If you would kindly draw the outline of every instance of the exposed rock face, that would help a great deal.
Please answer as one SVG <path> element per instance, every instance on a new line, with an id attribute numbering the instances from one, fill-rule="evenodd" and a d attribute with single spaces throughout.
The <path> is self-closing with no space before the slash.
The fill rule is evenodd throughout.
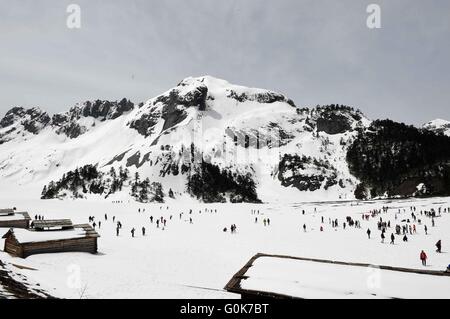
<path id="1" fill-rule="evenodd" d="M 186 118 L 186 114 L 185 109 L 191 107 L 196 107 L 203 112 L 206 108 L 206 101 L 208 93 L 208 88 L 203 85 L 197 87 L 193 90 L 189 92 L 184 95 L 180 95 L 178 90 L 172 90 L 168 96 L 162 96 L 154 102 L 163 104 L 162 113 L 162 117 L 165 121 L 164 125 L 163 130 L 164 131 L 182 122 Z"/>
<path id="2" fill-rule="evenodd" d="M 133 121 L 129 124 L 130 128 L 132 128 L 138 131 L 138 133 L 146 137 L 151 135 L 153 132 L 153 128 L 158 122 L 159 116 L 160 118 L 160 113 L 145 113 L 138 119 Z"/>
<path id="3" fill-rule="evenodd" d="M 194 107 L 201 111 L 205 111 L 207 106 L 208 88 L 204 85 L 198 85 L 191 90 L 182 94 L 181 91 L 188 84 L 181 82 L 178 87 L 172 90 L 167 94 L 159 96 L 153 101 L 150 109 L 144 113 L 136 120 L 133 121 L 128 125 L 132 128 L 137 130 L 141 135 L 148 136 L 154 132 L 153 127 L 157 124 L 160 119 L 164 120 L 162 131 L 166 131 L 170 129 L 185 120 L 187 117 L 186 108 Z"/>
<path id="4" fill-rule="evenodd" d="M 84 126 L 82 126 L 77 123 L 73 122 L 70 122 L 65 125 L 61 126 L 56 132 L 58 133 L 56 134 L 64 134 L 68 137 L 72 139 L 74 139 L 85 133 L 88 129 Z"/>
<path id="5" fill-rule="evenodd" d="M 124 98 L 119 102 L 114 102 L 97 100 L 93 102 L 87 101 L 84 106 L 80 109 L 82 117 L 92 117 L 98 119 L 104 120 L 115 119 L 127 112 L 131 111 L 134 107 L 134 104 L 130 101 Z"/>
<path id="6" fill-rule="evenodd" d="M 285 154 L 282 159 L 279 166 L 278 178 L 285 187 L 293 186 L 302 191 L 315 191 L 323 187 L 325 189 L 338 184 L 336 169 L 328 163 L 320 160 L 305 156 L 301 157 L 297 155 Z"/>
<path id="7" fill-rule="evenodd" d="M 120 102 L 114 101 L 115 102 L 98 100 L 94 101 L 85 101 L 82 106 L 76 106 L 72 108 L 66 113 L 55 114 L 52 118 L 51 123 L 52 126 L 57 128 L 57 134 L 63 134 L 72 139 L 76 138 L 87 132 L 88 128 L 78 123 L 81 118 L 86 118 L 91 117 L 100 121 L 113 120 L 134 109 L 133 103 L 126 99 L 122 99 Z"/>
<path id="8" fill-rule="evenodd" d="M 311 130 L 315 130 L 318 132 L 323 132 L 332 135 L 345 133 L 359 128 L 363 128 L 367 126 L 369 122 L 360 111 L 344 105 L 333 105 L 319 106 L 311 109 L 305 108 L 301 108 L 297 109 L 297 113 L 302 116 L 306 116 L 306 120 L 305 123 L 311 127 Z"/>
<path id="9" fill-rule="evenodd" d="M 283 95 L 278 93 L 272 92 L 257 93 L 255 94 L 250 95 L 245 93 L 241 93 L 239 94 L 236 92 L 232 90 L 228 90 L 229 92 L 228 97 L 237 100 L 238 102 L 255 101 L 259 103 L 266 103 L 268 104 L 278 102 L 285 102 L 289 104 L 294 107 L 296 107 L 293 101 L 292 100 L 287 98 Z"/>
<path id="10" fill-rule="evenodd" d="M 6 113 L 5 117 L 0 121 L 0 128 L 5 128 L 10 126 L 16 123 L 20 123 L 24 128 L 27 131 L 33 134 L 37 134 L 50 123 L 50 118 L 47 113 L 43 111 L 38 108 L 25 109 L 21 107 L 15 107 Z"/>
<path id="11" fill-rule="evenodd" d="M 21 119 L 25 114 L 25 109 L 21 107 L 14 107 L 5 114 L 4 118 L 0 120 L 0 128 L 5 128 L 12 125 L 17 121 Z"/>

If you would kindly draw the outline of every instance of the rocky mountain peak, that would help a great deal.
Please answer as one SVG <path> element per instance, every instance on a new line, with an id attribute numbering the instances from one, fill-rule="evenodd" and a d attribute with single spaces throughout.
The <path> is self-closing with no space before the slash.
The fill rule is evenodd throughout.
<path id="1" fill-rule="evenodd" d="M 22 107 L 14 107 L 6 113 L 4 117 L 0 121 L 0 128 L 7 128 L 14 125 L 22 125 L 25 130 L 33 134 L 37 134 L 45 127 L 49 124 L 50 118 L 48 114 L 37 107 L 27 109 Z"/>

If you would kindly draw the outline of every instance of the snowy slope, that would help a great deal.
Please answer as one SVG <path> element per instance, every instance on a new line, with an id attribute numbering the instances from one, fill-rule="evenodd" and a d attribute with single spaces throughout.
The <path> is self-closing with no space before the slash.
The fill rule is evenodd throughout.
<path id="1" fill-rule="evenodd" d="M 266 90 L 239 86 L 208 76 L 185 79 L 174 88 L 140 106 L 125 100 L 118 102 L 96 101 L 83 103 L 74 107 L 67 112 L 50 116 L 38 109 L 27 110 L 20 108 L 12 109 L 0 123 L 0 178 L 12 185 L 25 184 L 35 185 L 36 196 L 40 195 L 43 186 L 54 180 L 58 180 L 67 172 L 88 164 L 96 165 L 102 171 L 107 172 L 112 168 L 127 167 L 132 175 L 137 172 L 144 178 L 161 183 L 165 193 L 171 188 L 178 197 L 185 193 L 189 173 L 181 172 L 183 164 L 199 163 L 203 159 L 223 169 L 228 169 L 237 174 L 250 174 L 255 181 L 259 198 L 264 201 L 281 200 L 324 200 L 351 199 L 358 181 L 349 173 L 345 159 L 346 149 L 355 135 L 355 129 L 368 126 L 370 122 L 359 111 L 343 108 L 332 110 L 322 108 L 300 109 L 290 100 L 281 94 Z M 279 172 L 279 165 L 285 154 L 308 156 L 308 168 L 290 167 L 288 171 Z M 315 186 L 304 189 L 298 180 L 315 180 Z M 130 191 L 126 188 L 113 196 L 120 198 L 128 197 Z M 289 177 L 297 182 L 291 183 L 282 180 Z M 327 179 L 317 181 L 321 175 L 326 175 Z M 323 162 L 327 168 L 324 172 Z"/>
<path id="2" fill-rule="evenodd" d="M 448 136 L 450 136 L 450 121 L 439 119 L 437 119 L 424 124 L 423 128 L 438 133 L 442 133 Z"/>
<path id="3" fill-rule="evenodd" d="M 31 283 L 40 283 L 40 288 L 57 297 L 70 298 L 236 298 L 240 296 L 226 293 L 223 288 L 235 273 L 244 266 L 251 257 L 258 253 L 273 254 L 420 269 L 443 271 L 449 263 L 448 254 L 450 239 L 450 213 L 444 211 L 441 217 L 435 218 L 435 228 L 430 218 L 418 212 L 450 208 L 450 198 L 438 198 L 378 201 L 328 203 L 266 204 L 203 204 L 190 201 L 175 201 L 162 205 L 127 202 L 119 203 L 97 200 L 75 201 L 44 201 L 30 198 L 27 194 L 0 193 L 0 203 L 5 207 L 17 206 L 18 209 L 45 216 L 45 219 L 71 218 L 74 223 L 86 223 L 89 216 L 94 216 L 97 223 L 101 220 L 101 228 L 97 230 L 101 236 L 98 243 L 99 254 L 77 253 L 66 253 L 33 255 L 25 259 L 14 257 L 0 250 L 0 259 L 11 269 L 27 276 Z M 402 236 L 396 236 L 395 245 L 391 245 L 387 239 L 383 245 L 377 225 L 380 218 L 393 224 L 387 231 L 387 238 L 393 232 L 396 224 L 406 225 L 411 213 L 411 206 L 416 207 L 421 224 L 414 223 L 417 227 L 417 233 L 408 236 L 409 242 L 402 242 Z M 431 292 L 414 289 L 416 281 L 411 281 L 411 285 L 399 286 L 403 297 L 413 290 L 423 298 L 450 298 L 450 287 L 448 283 L 442 290 Z M 361 215 L 386 206 L 390 207 L 388 212 L 362 220 Z M 364 279 L 356 274 L 350 284 L 368 283 L 373 273 L 369 268 Z M 305 285 L 315 278 L 313 270 L 308 277 L 286 272 L 290 280 L 301 277 Z M 361 228 L 342 227 L 348 215 L 361 223 Z M 425 250 L 429 258 L 429 265 L 423 268 L 418 257 L 421 250 Z M 378 292 L 386 287 L 384 283 L 390 279 L 381 271 L 379 278 L 380 287 L 371 287 Z M 150 216 L 167 219 L 166 227 L 159 227 L 150 221 Z M 326 289 L 313 297 L 327 298 L 330 292 L 328 283 L 324 285 Z M 442 240 L 444 254 L 435 253 L 435 242 Z M 223 232 L 223 228 L 237 224 L 237 233 Z M 124 223 L 120 235 L 116 236 L 116 221 Z M 337 279 L 341 274 L 334 267 L 329 274 Z M 285 272 L 278 268 L 272 268 L 273 277 Z M 289 282 L 283 281 L 280 288 L 284 291 L 290 288 Z M 329 220 L 339 220 L 339 228 L 333 228 Z M 263 219 L 270 219 L 270 226 L 264 226 Z M 368 228 L 373 231 L 369 240 L 366 233 Z M 136 228 L 136 236 L 132 238 L 130 230 Z M 10 229 L 1 228 L 0 237 Z M 146 226 L 146 236 L 142 236 L 141 229 Z M 424 225 L 428 225 L 428 235 L 424 230 Z M 308 227 L 305 233 L 302 228 L 304 224 Z M 253 214 L 253 210 L 258 210 L 261 214 Z M 335 285 L 333 289 L 343 288 Z M 0 239 L 0 248 L 4 241 Z"/>

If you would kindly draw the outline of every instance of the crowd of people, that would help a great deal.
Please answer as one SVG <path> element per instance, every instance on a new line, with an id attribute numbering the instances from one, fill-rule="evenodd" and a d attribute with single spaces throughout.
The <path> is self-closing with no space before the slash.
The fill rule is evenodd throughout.
<path id="1" fill-rule="evenodd" d="M 387 243 L 387 237 L 390 245 L 396 245 L 398 236 L 405 245 L 411 241 L 411 237 L 421 233 L 427 236 L 429 231 L 427 221 L 432 227 L 436 227 L 436 219 L 442 216 L 442 213 L 450 213 L 450 207 L 425 210 L 420 210 L 414 206 L 409 207 L 409 211 L 405 208 L 395 210 L 387 206 L 384 206 L 379 209 L 374 209 L 361 214 L 361 221 L 350 216 L 346 216 L 341 220 L 329 217 L 328 222 L 330 228 L 336 231 L 340 229 L 345 230 L 352 228 L 356 230 L 362 229 L 362 223 L 367 223 L 368 225 L 365 231 L 369 240 L 373 238 L 374 231 L 378 231 L 381 244 Z M 140 226 L 142 236 L 145 237 L 149 226 L 153 225 L 157 229 L 164 230 L 173 219 L 173 215 L 162 214 L 158 217 L 153 217 L 154 210 L 151 212 L 147 212 L 149 224 Z M 251 209 L 250 212 L 254 219 L 255 224 L 262 224 L 265 228 L 271 225 L 271 219 L 257 209 Z M 194 224 L 193 213 L 193 209 L 186 209 L 185 212 L 178 212 L 179 220 L 183 220 L 187 223 Z M 425 249 L 420 251 L 419 258 L 423 266 L 427 265 L 428 256 Z M 116 236 L 120 236 L 120 233 L 123 226 L 120 221 L 116 221 L 116 217 L 112 216 L 112 221 L 116 226 Z M 89 216 L 89 221 L 93 227 L 100 229 L 102 224 L 100 220 L 95 220 L 95 216 Z M 227 233 L 229 229 L 231 234 L 237 234 L 237 225 L 233 223 L 228 227 L 223 227 L 223 232 Z M 198 214 L 206 213 L 217 214 L 217 209 L 205 208 L 199 210 Z M 320 216 L 320 232 L 324 232 L 327 227 L 324 216 Z M 435 243 L 436 253 L 442 253 L 442 239 Z M 314 227 L 308 227 L 305 222 L 301 227 L 304 233 L 314 230 Z M 136 226 L 130 227 L 130 234 L 133 239 L 136 235 Z M 169 210 L 169 206 L 159 206 L 161 212 Z M 137 208 L 138 213 L 146 213 L 146 208 Z M 302 215 L 306 214 L 306 209 L 299 209 Z M 374 219 L 376 219 L 376 229 L 369 227 L 374 224 Z M 104 222 L 108 222 L 108 215 L 104 214 Z M 312 211 L 317 215 L 317 207 Z M 35 219 L 44 218 L 37 215 Z"/>
<path id="2" fill-rule="evenodd" d="M 389 244 L 396 245 L 397 236 L 401 236 L 403 242 L 406 243 L 410 241 L 410 236 L 417 235 L 419 226 L 423 228 L 423 232 L 427 237 L 429 233 L 428 225 L 423 221 L 427 219 L 433 229 L 436 225 L 436 218 L 442 217 L 442 213 L 450 213 L 450 207 L 444 208 L 440 207 L 436 209 L 424 210 L 419 210 L 414 206 L 409 207 L 409 213 L 406 208 L 397 210 L 394 215 L 394 220 L 385 219 L 383 215 L 388 216 L 393 216 L 386 213 L 393 211 L 389 206 L 384 206 L 380 209 L 375 209 L 362 214 L 361 221 L 355 220 L 350 216 L 346 216 L 345 220 L 341 221 L 337 218 L 328 218 L 328 224 L 335 230 L 341 227 L 343 231 L 350 227 L 357 229 L 361 228 L 361 222 L 370 222 L 371 219 L 377 218 L 377 228 L 380 238 L 382 244 L 387 243 L 385 238 L 389 237 Z M 423 249 L 420 253 L 419 258 L 423 266 L 427 266 L 428 255 Z M 435 243 L 436 253 L 442 253 L 442 240 L 440 239 Z M 325 223 L 324 216 L 321 216 L 320 232 L 324 232 L 325 228 Z M 368 239 L 372 239 L 372 229 L 368 226 L 366 233 Z M 302 225 L 303 232 L 307 232 L 307 224 Z M 301 210 L 303 216 L 306 210 Z M 317 209 L 313 211 L 316 213 Z"/>

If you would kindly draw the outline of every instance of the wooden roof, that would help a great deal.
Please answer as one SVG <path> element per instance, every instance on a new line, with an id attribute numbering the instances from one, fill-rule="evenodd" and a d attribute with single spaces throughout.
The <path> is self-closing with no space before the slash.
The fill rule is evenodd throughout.
<path id="1" fill-rule="evenodd" d="M 95 238 L 97 238 L 101 236 L 95 231 L 91 225 L 87 224 L 77 224 L 79 225 L 74 225 L 74 228 L 83 228 L 86 233 L 86 237 Z"/>
<path id="2" fill-rule="evenodd" d="M 3 215 L 12 215 L 14 214 L 14 210 L 12 209 L 0 209 L 0 216 Z"/>
<path id="3" fill-rule="evenodd" d="M 9 231 L 1 238 L 7 238 L 12 236 L 20 244 L 24 243 L 37 242 L 46 242 L 61 241 L 68 240 L 76 238 L 98 238 L 101 236 L 88 224 L 82 224 L 78 225 L 73 225 L 73 229 L 67 230 L 47 231 L 45 232 L 33 230 L 20 229 L 16 229 L 10 228 Z M 84 233 L 80 233 L 77 229 L 82 229 Z"/>
<path id="4" fill-rule="evenodd" d="M 13 231 L 12 227 L 11 229 L 7 230 L 9 231 L 5 233 L 2 237 L 2 239 L 5 239 L 9 237 L 9 236 L 14 234 Z"/>
<path id="5" fill-rule="evenodd" d="M 73 227 L 73 222 L 69 219 L 61 219 L 57 220 L 34 220 L 32 223 L 33 227 L 37 229 L 49 228 L 58 227 Z"/>
<path id="6" fill-rule="evenodd" d="M 28 212 L 17 212 L 14 214 L 18 214 L 23 215 L 24 219 L 31 220 L 31 219 Z"/>
<path id="7" fill-rule="evenodd" d="M 450 272 L 416 269 L 411 269 L 399 267 L 373 265 L 369 264 L 345 262 L 326 260 L 279 255 L 263 254 L 259 253 L 251 258 L 244 267 L 237 272 L 231 279 L 224 288 L 226 291 L 243 295 L 250 295 L 262 298 L 283 299 L 301 299 L 300 297 L 292 296 L 273 292 L 254 290 L 245 289 L 241 287 L 241 282 L 251 278 L 247 273 L 250 268 L 254 266 L 254 262 L 261 257 L 266 257 L 312 262 L 326 264 L 342 265 L 346 266 L 373 267 L 383 270 L 396 271 L 406 273 L 450 277 Z M 273 272 L 277 272 L 277 269 L 273 269 Z"/>
<path id="8" fill-rule="evenodd" d="M 21 220 L 32 220 L 27 212 L 13 212 L 11 213 L 0 213 L 0 221 L 4 221 Z"/>

